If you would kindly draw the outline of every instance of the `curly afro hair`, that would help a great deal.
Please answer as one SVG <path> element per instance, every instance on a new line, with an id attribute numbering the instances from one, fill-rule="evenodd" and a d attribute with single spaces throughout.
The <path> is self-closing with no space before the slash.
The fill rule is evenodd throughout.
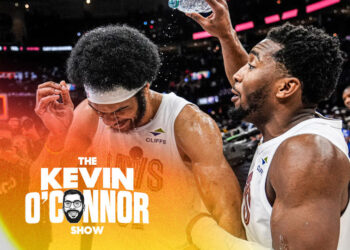
<path id="1" fill-rule="evenodd" d="M 272 29 L 268 33 L 267 38 L 281 45 L 283 48 L 276 52 L 273 56 L 276 61 L 284 65 L 290 75 L 299 79 L 302 84 L 302 101 L 305 106 L 314 106 L 330 97 L 336 88 L 342 68 L 343 60 L 342 53 L 340 49 L 340 44 L 338 39 L 328 35 L 322 30 L 310 26 L 306 27 L 300 26 L 295 26 L 288 23 Z"/>
<path id="2" fill-rule="evenodd" d="M 160 59 L 157 46 L 137 30 L 125 25 L 108 25 L 110 26 L 99 27 L 88 32 L 81 37 L 73 49 L 67 62 L 67 73 L 69 81 L 81 85 L 85 85 L 100 92 L 104 92 L 112 90 L 117 87 L 121 86 L 129 90 L 141 87 L 146 82 L 150 83 L 155 80 L 159 70 L 160 64 Z"/>

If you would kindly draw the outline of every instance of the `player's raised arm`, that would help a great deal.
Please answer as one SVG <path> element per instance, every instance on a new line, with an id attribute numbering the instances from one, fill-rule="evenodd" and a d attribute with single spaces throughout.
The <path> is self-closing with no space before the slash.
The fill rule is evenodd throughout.
<path id="1" fill-rule="evenodd" d="M 46 82 L 38 86 L 36 97 L 36 104 L 35 111 L 42 121 L 45 126 L 49 131 L 49 134 L 45 145 L 37 161 L 47 166 L 50 166 L 55 163 L 57 164 L 57 160 L 61 157 L 58 152 L 62 152 L 64 148 L 64 145 L 67 134 L 73 119 L 73 112 L 74 106 L 71 100 L 68 87 L 64 81 L 60 81 L 62 82 L 59 84 L 52 82 Z M 58 102 L 61 95 L 62 97 L 62 103 Z"/>
<path id="2" fill-rule="evenodd" d="M 270 181 L 276 195 L 273 207 L 271 219 L 271 229 L 274 249 L 298 249 L 302 250 L 323 249 L 337 249 L 340 230 L 340 215 L 347 205 L 348 197 L 347 189 L 343 189 L 349 182 L 349 169 L 350 165 L 349 160 L 343 152 L 326 139 L 320 136 L 314 135 L 299 135 L 286 140 L 278 149 L 271 164 L 270 171 Z"/>
<path id="3" fill-rule="evenodd" d="M 190 13 L 185 15 L 190 17 L 198 23 L 202 28 L 213 36 L 218 38 L 221 44 L 225 67 L 226 74 L 228 79 L 232 84 L 233 80 L 233 74 L 237 72 L 241 67 L 247 63 L 248 59 L 248 55 L 239 40 L 235 31 L 232 26 L 228 6 L 226 0 L 206 0 L 211 7 L 213 11 L 211 15 L 205 18 L 201 15 L 197 13 Z"/>
<path id="4" fill-rule="evenodd" d="M 31 188 L 35 189 L 40 177 L 40 168 L 44 167 L 48 168 L 64 166 L 63 167 L 76 166 L 77 156 L 84 156 L 91 143 L 93 134 L 87 131 L 93 131 L 97 127 L 98 117 L 88 107 L 86 101 L 82 102 L 73 112 L 74 106 L 70 97 L 68 86 L 63 80 L 60 84 L 49 82 L 44 83 L 38 86 L 37 95 L 37 99 L 35 111 L 49 131 L 49 134 L 44 147 L 36 161 L 33 164 L 31 168 Z M 62 96 L 62 103 L 57 101 Z"/>
<path id="5" fill-rule="evenodd" d="M 222 141 L 220 132 L 214 120 L 194 106 L 186 106 L 179 115 L 175 123 L 175 135 L 179 151 L 185 154 L 185 158 L 189 158 L 191 168 L 203 200 L 208 210 L 216 220 L 218 224 L 232 234 L 238 237 L 245 238 L 245 233 L 241 222 L 240 211 L 242 195 L 238 182 L 232 170 L 223 155 Z"/>

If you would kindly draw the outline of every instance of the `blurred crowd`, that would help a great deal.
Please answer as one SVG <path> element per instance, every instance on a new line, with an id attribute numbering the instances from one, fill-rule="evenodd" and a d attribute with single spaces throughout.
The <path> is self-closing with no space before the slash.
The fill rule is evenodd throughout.
<path id="1" fill-rule="evenodd" d="M 33 167 L 33 163 L 39 155 L 44 144 L 46 136 L 45 129 L 39 124 L 35 124 L 34 120 L 26 116 L 20 117 L 12 117 L 6 121 L 0 122 L 0 166 L 1 170 L 0 181 L 0 198 L 3 204 L 12 204 L 7 206 L 0 206 L 0 213 L 2 216 L 2 221 L 15 239 L 24 246 L 30 243 L 30 249 L 47 249 L 49 242 L 51 232 L 51 228 L 46 216 L 47 212 L 47 202 L 42 208 L 45 215 L 40 223 L 34 225 L 26 223 L 24 219 L 25 209 L 25 199 L 26 195 L 29 191 L 30 181 L 30 168 Z M 39 241 L 32 241 L 39 238 L 44 239 Z M 18 220 L 13 219 L 18 217 Z"/>
<path id="2" fill-rule="evenodd" d="M 64 77 L 64 71 L 58 67 L 54 67 L 50 69 L 43 67 L 41 73 L 37 71 L 35 80 L 21 79 L 23 80 L 6 80 L 11 83 L 0 87 L 0 92 L 13 93 L 33 93 L 25 97 L 18 95 L 9 96 L 9 100 L 10 109 L 15 110 L 10 115 L 10 119 L 0 122 L 0 159 L 12 163 L 23 165 L 30 165 L 36 158 L 40 152 L 44 144 L 48 132 L 34 113 L 35 101 L 35 89 L 38 84 L 50 80 L 58 82 Z M 153 86 L 154 89 L 166 93 L 173 92 L 196 104 L 201 97 L 213 95 L 218 97 L 217 102 L 210 103 L 198 106 L 204 111 L 211 115 L 218 125 L 222 133 L 224 144 L 232 143 L 230 139 L 250 131 L 254 128 L 252 124 L 243 122 L 235 118 L 232 105 L 229 101 L 231 94 L 228 82 L 222 68 L 217 64 L 214 56 L 212 68 L 207 66 L 205 57 L 198 57 L 197 69 L 193 70 L 189 70 L 186 64 L 178 67 L 172 78 L 171 72 L 161 72 L 163 81 L 167 80 L 168 84 L 159 85 L 159 79 Z M 330 118 L 341 119 L 343 122 L 343 131 L 350 148 L 350 89 L 349 87 L 344 90 L 342 97 L 344 105 L 333 105 L 326 103 L 317 110 L 323 115 Z M 82 87 L 73 85 L 71 88 L 72 99 L 76 105 L 86 97 Z M 210 72 L 210 77 L 200 77 L 200 79 L 193 79 L 192 74 L 196 71 L 204 70 L 208 68 Z M 244 140 L 252 141 L 259 140 L 262 136 L 256 133 Z M 26 85 L 31 85 L 29 92 Z M 24 114 L 26 115 L 16 116 L 19 114 Z M 219 64 L 219 54 L 217 61 Z"/>
<path id="3" fill-rule="evenodd" d="M 44 144 L 45 138 L 45 130 L 42 128 L 38 129 L 37 126 L 32 119 L 26 116 L 19 117 L 11 117 L 8 121 L 4 121 L 0 123 L 0 161 L 4 161 L 10 164 L 14 164 L 19 165 L 24 167 L 28 167 L 38 156 Z"/>
<path id="4" fill-rule="evenodd" d="M 152 85 L 153 90 L 163 93 L 173 92 L 196 104 L 205 112 L 212 116 L 219 126 L 225 143 L 233 142 L 228 139 L 240 134 L 249 132 L 253 129 L 252 125 L 244 123 L 236 118 L 232 112 L 231 93 L 229 83 L 225 73 L 220 43 L 214 38 L 199 40 L 192 40 L 192 34 L 202 30 L 197 24 L 180 12 L 161 8 L 149 13 L 139 13 L 140 9 L 127 15 L 118 17 L 106 17 L 95 18 L 86 12 L 81 19 L 65 19 L 56 13 L 48 12 L 40 13 L 34 6 L 31 10 L 25 12 L 24 19 L 27 29 L 26 35 L 21 44 L 25 46 L 34 45 L 40 46 L 47 45 L 73 45 L 86 31 L 98 26 L 110 23 L 125 23 L 137 28 L 158 45 L 162 60 L 162 64 L 159 75 Z M 43 145 L 47 132 L 34 112 L 36 88 L 40 84 L 47 81 L 59 82 L 66 79 L 65 62 L 70 52 L 2 52 L 0 54 L 0 92 L 7 95 L 8 110 L 10 119 L 0 121 L 0 157 L 12 162 L 21 161 L 24 165 L 35 160 Z M 343 3 L 323 11 L 316 15 L 301 14 L 298 18 L 289 20 L 295 24 L 311 24 L 323 28 L 329 33 L 339 37 L 346 60 L 338 88 L 330 100 L 319 107 L 319 112 L 329 117 L 343 119 L 345 137 L 350 141 L 350 94 L 344 105 L 342 101 L 342 92 L 350 83 L 350 70 L 348 56 L 350 52 L 350 39 L 345 25 L 346 15 L 342 12 L 350 9 L 347 4 Z M 264 2 L 255 4 L 267 6 L 265 11 L 261 8 L 251 8 L 254 1 L 234 1 L 229 4 L 233 24 L 249 21 L 252 16 L 257 20 L 262 20 L 273 7 Z M 245 48 L 249 51 L 253 45 L 264 38 L 268 29 L 273 27 L 257 21 L 257 27 L 251 30 L 238 33 L 239 37 Z M 76 106 L 86 97 L 82 86 L 76 86 L 71 82 L 71 94 L 73 102 Z M 3 28 L 0 33 L 6 31 L 11 32 L 11 20 L 0 24 Z M 306 4 L 302 1 L 297 3 L 285 3 L 287 10 L 296 4 L 300 10 Z M 2 38 L 2 41 L 9 46 L 14 40 Z M 253 135 L 249 140 L 258 140 L 260 135 Z M 247 15 L 252 11 L 253 15 Z"/>

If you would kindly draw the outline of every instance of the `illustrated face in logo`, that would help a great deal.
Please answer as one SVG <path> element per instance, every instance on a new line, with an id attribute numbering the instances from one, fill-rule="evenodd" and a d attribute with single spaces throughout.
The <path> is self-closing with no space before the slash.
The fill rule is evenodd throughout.
<path id="1" fill-rule="evenodd" d="M 76 190 L 68 190 L 64 193 L 63 202 L 63 209 L 66 219 L 71 223 L 78 223 L 80 220 L 82 216 L 85 207 L 84 202 L 84 197 L 80 191 Z"/>

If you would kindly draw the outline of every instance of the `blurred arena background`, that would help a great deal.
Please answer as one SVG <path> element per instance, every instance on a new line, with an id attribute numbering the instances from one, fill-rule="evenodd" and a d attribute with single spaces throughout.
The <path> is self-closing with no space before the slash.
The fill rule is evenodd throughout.
<path id="1" fill-rule="evenodd" d="M 72 47 L 83 33 L 98 26 L 116 23 L 125 23 L 140 30 L 159 46 L 162 59 L 162 67 L 157 80 L 153 83 L 152 88 L 160 92 L 173 92 L 196 104 L 205 112 L 211 115 L 217 122 L 222 132 L 226 157 L 234 169 L 239 165 L 248 167 L 260 135 L 251 124 L 242 123 L 229 113 L 232 107 L 230 87 L 224 71 L 223 61 L 219 42 L 202 31 L 201 27 L 182 13 L 171 9 L 167 5 L 167 0 L 97 0 L 0 0 L 0 130 L 12 132 L 7 137 L 0 134 L 0 151 L 12 149 L 14 155 L 21 158 L 27 164 L 34 160 L 40 151 L 47 132 L 34 113 L 36 85 L 48 81 L 66 80 L 65 63 Z M 350 2 L 345 0 L 248 0 L 244 1 L 228 0 L 232 21 L 241 41 L 247 50 L 264 38 L 270 28 L 288 21 L 294 24 L 311 25 L 325 29 L 327 33 L 338 37 L 341 42 L 346 62 L 337 90 L 329 101 L 322 103 L 319 107 L 319 112 L 329 117 L 339 118 L 344 120 L 344 134 L 349 140 L 350 112 L 344 105 L 341 92 L 350 84 L 350 70 L 348 56 L 350 52 Z M 76 105 L 86 97 L 83 88 L 72 83 L 70 88 L 73 100 Z M 245 173 L 237 173 L 243 186 Z"/>

